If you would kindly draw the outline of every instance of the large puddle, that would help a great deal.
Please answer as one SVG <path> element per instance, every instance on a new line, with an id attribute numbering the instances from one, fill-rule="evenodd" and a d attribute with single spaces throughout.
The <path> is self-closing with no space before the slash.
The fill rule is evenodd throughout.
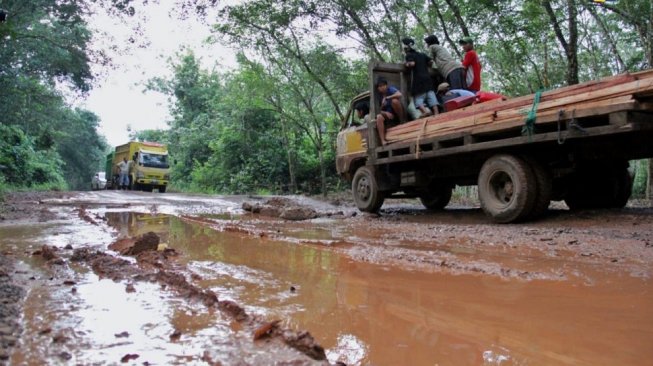
<path id="1" fill-rule="evenodd" d="M 653 292 L 649 281 L 624 274 L 596 275 L 590 286 L 579 279 L 552 281 L 505 279 L 492 276 L 431 273 L 354 261 L 327 245 L 304 243 L 334 239 L 333 230 L 303 228 L 294 232 L 297 242 L 280 241 L 235 232 L 217 231 L 209 226 L 169 216 L 106 211 L 107 222 L 122 235 L 135 236 L 154 230 L 169 247 L 182 253 L 181 260 L 202 279 L 195 283 L 215 291 L 221 299 L 231 299 L 245 306 L 248 312 L 283 321 L 286 327 L 309 330 L 326 350 L 330 362 L 341 361 L 349 365 L 636 365 L 649 363 L 653 357 Z M 198 361 L 203 349 L 224 347 L 226 365 L 235 343 L 250 341 L 217 313 L 208 313 L 204 307 L 193 308 L 152 284 L 136 284 L 138 292 L 126 293 L 124 284 L 100 279 L 83 268 L 71 268 L 65 272 L 43 273 L 34 280 L 44 283 L 29 294 L 26 304 L 26 328 L 12 361 L 17 364 L 40 364 L 52 359 L 81 363 L 115 363 L 126 354 L 140 354 L 135 363 L 181 364 Z M 63 246 L 84 236 L 83 227 L 44 226 L 34 231 L 0 228 L 0 238 L 19 238 L 11 241 L 0 240 L 0 249 L 16 253 L 39 247 L 44 241 L 51 245 Z M 53 342 L 53 332 L 73 340 L 53 354 L 46 345 Z M 170 334 L 176 330 L 182 331 L 182 338 L 171 343 Z M 64 278 L 75 280 L 75 292 L 62 283 Z M 253 355 L 246 359 L 258 365 L 261 359 Z M 97 245 L 106 245 L 111 239 L 96 239 Z M 36 260 L 26 255 L 25 267 Z M 213 217 L 228 222 L 235 217 Z M 51 308 L 67 309 L 55 313 Z"/>
<path id="2" fill-rule="evenodd" d="M 411 271 L 353 261 L 335 251 L 316 245 L 302 245 L 213 230 L 209 227 L 167 217 L 167 223 L 160 223 L 160 233 L 167 236 L 169 246 L 181 251 L 190 268 L 203 277 L 202 285 L 225 297 L 246 305 L 249 311 L 284 320 L 292 327 L 310 330 L 327 351 L 330 361 L 342 361 L 348 364 L 398 365 L 561 364 L 640 364 L 643 359 L 653 357 L 653 296 L 649 282 L 626 275 L 595 279 L 592 287 L 578 281 L 537 281 L 507 280 L 489 276 L 457 275 Z M 312 231 L 300 230 L 296 232 L 298 239 L 325 240 L 330 236 L 323 229 Z"/>

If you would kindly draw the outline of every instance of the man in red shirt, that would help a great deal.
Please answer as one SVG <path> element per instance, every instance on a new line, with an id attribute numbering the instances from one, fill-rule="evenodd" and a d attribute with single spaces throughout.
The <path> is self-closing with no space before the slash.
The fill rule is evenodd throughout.
<path id="1" fill-rule="evenodd" d="M 477 54 L 474 49 L 472 37 L 464 37 L 458 41 L 465 52 L 462 64 L 465 70 L 465 74 L 467 85 L 467 89 L 473 92 L 478 92 L 481 88 L 481 65 Z"/>

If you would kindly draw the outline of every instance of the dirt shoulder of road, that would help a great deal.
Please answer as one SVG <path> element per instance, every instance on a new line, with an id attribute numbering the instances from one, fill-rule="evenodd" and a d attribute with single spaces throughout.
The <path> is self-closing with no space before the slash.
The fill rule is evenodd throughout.
<path id="1" fill-rule="evenodd" d="M 340 220 L 339 226 L 345 225 L 351 234 L 333 241 L 312 242 L 316 244 L 326 244 L 358 261 L 455 274 L 476 274 L 528 280 L 563 280 L 573 277 L 587 277 L 589 271 L 620 272 L 639 277 L 650 277 L 653 266 L 653 209 L 647 201 L 631 201 L 624 209 L 569 211 L 562 202 L 553 202 L 548 212 L 543 218 L 530 222 L 515 224 L 495 224 L 475 205 L 465 202 L 452 202 L 446 210 L 430 213 L 413 200 L 388 201 L 377 215 L 358 212 L 348 196 L 334 197 L 296 197 L 268 198 L 262 197 L 244 202 L 243 208 L 255 215 L 282 219 L 287 228 L 297 225 L 296 221 L 329 219 Z M 279 230 L 279 224 L 273 221 L 270 225 L 260 224 L 244 229 L 244 225 L 237 223 L 230 229 L 278 240 L 297 241 L 285 233 L 293 230 Z"/>

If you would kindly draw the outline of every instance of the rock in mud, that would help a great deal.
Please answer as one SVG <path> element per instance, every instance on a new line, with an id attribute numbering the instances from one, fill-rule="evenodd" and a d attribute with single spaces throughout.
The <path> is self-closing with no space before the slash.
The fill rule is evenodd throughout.
<path id="1" fill-rule="evenodd" d="M 278 325 L 280 322 L 280 320 L 273 320 L 275 321 L 268 322 L 258 327 L 254 332 L 254 333 L 253 337 L 254 341 L 258 340 L 269 335 L 272 330 L 276 329 Z"/>
<path id="2" fill-rule="evenodd" d="M 268 200 L 262 204 L 256 203 L 244 202 L 242 205 L 243 210 L 269 217 L 279 217 L 283 219 L 295 221 L 311 219 L 318 217 L 318 213 L 313 208 L 302 206 L 287 198 L 276 197 Z"/>
<path id="3" fill-rule="evenodd" d="M 287 220 L 298 221 L 303 220 L 312 219 L 317 217 L 317 213 L 313 209 L 305 207 L 291 207 L 289 208 L 285 208 L 281 213 L 280 217 Z"/>
<path id="4" fill-rule="evenodd" d="M 136 255 L 143 252 L 148 251 L 156 251 L 158 247 L 160 240 L 159 236 L 153 232 L 148 232 L 137 239 L 134 245 L 122 254 L 129 255 Z"/>
<path id="5" fill-rule="evenodd" d="M 57 254 L 56 255 L 57 248 L 55 247 L 50 246 L 46 245 L 43 245 L 40 251 L 41 256 L 46 260 L 50 260 L 54 259 L 59 258 Z"/>
<path id="6" fill-rule="evenodd" d="M 219 301 L 219 308 L 234 317 L 238 321 L 242 321 L 247 320 L 248 316 L 245 310 L 240 306 L 234 302 L 227 300 Z"/>
<path id="7" fill-rule="evenodd" d="M 286 330 L 283 334 L 283 338 L 286 344 L 294 348 L 303 353 L 316 360 L 326 360 L 326 355 L 323 347 L 318 344 L 309 332 L 305 331 L 297 332 Z"/>
<path id="8" fill-rule="evenodd" d="M 243 202 L 242 207 L 243 210 L 254 213 L 259 213 L 260 211 L 260 206 L 257 204 L 253 204 L 249 202 Z"/>

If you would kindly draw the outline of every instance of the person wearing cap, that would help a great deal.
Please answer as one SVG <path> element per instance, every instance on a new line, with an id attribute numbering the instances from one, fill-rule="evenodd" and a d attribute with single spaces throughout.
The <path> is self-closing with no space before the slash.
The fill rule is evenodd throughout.
<path id="1" fill-rule="evenodd" d="M 438 70 L 441 74 L 451 86 L 454 89 L 465 89 L 466 85 L 464 77 L 464 69 L 462 65 L 458 60 L 454 59 L 448 51 L 444 47 L 439 44 L 438 38 L 434 35 L 428 35 L 424 40 L 430 52 L 430 55 L 433 61 L 433 67 Z"/>
<path id="2" fill-rule="evenodd" d="M 377 129 L 380 139 L 382 145 L 386 144 L 385 135 L 386 124 L 390 127 L 398 125 L 403 112 L 403 106 L 401 102 L 402 93 L 396 87 L 389 85 L 387 80 L 383 77 L 379 77 L 375 85 L 381 99 L 381 111 L 376 118 L 376 123 Z"/>
<path id="3" fill-rule="evenodd" d="M 414 106 L 422 112 L 419 118 L 438 114 L 438 103 L 437 98 L 433 90 L 431 77 L 429 73 L 428 65 L 431 60 L 426 54 L 417 51 L 413 48 L 414 44 L 414 40 L 409 38 L 402 39 L 405 56 L 405 65 L 411 72 L 411 93 L 413 97 Z"/>
<path id="4" fill-rule="evenodd" d="M 462 47 L 465 54 L 462 62 L 465 72 L 465 80 L 467 85 L 467 89 L 473 92 L 478 92 L 481 88 L 481 65 L 477 54 L 474 49 L 473 40 L 471 37 L 463 37 L 458 42 Z"/>

